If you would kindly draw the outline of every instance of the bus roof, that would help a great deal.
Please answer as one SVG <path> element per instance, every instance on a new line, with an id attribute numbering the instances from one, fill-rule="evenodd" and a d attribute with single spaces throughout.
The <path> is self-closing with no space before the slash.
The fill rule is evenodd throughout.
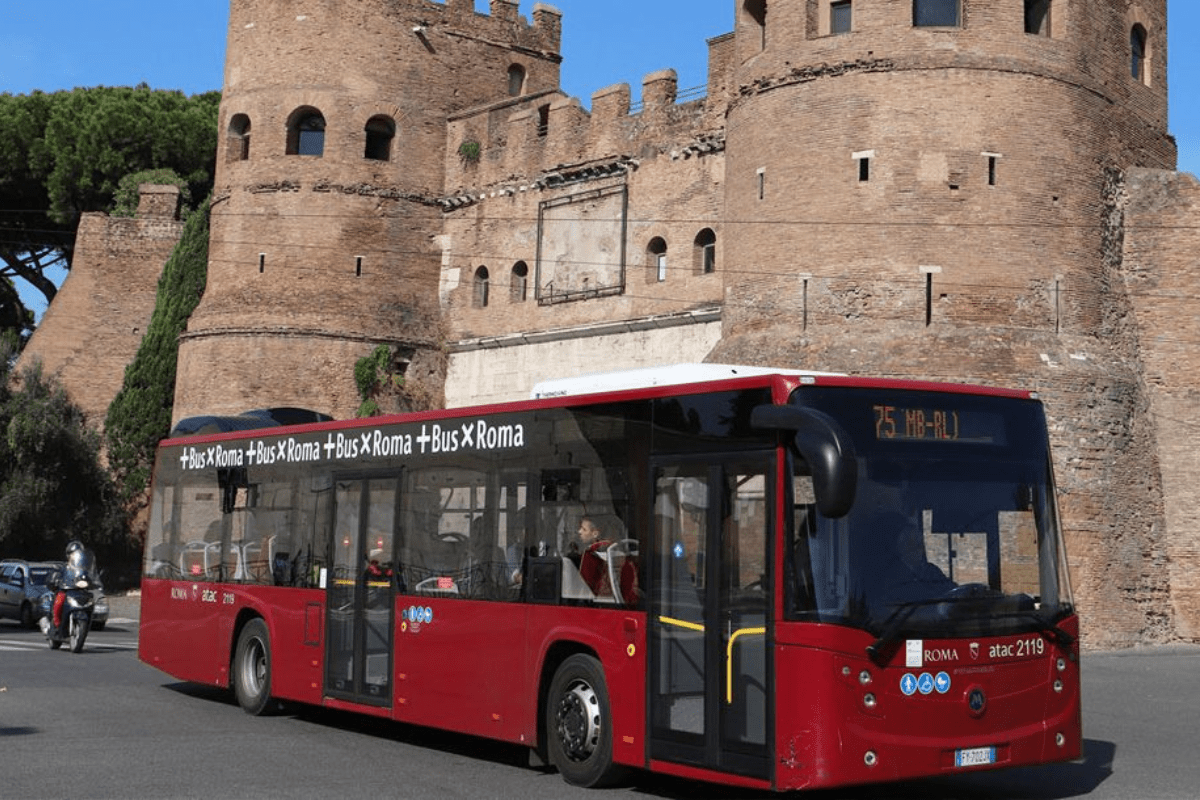
<path id="1" fill-rule="evenodd" d="M 603 393 L 625 390 L 706 382 L 727 379 L 769 375 L 806 376 L 833 376 L 843 374 L 789 369 L 735 365 L 684 363 L 610 372 L 594 373 L 573 377 L 547 380 L 537 383 L 531 391 L 531 399 L 539 399 Z"/>

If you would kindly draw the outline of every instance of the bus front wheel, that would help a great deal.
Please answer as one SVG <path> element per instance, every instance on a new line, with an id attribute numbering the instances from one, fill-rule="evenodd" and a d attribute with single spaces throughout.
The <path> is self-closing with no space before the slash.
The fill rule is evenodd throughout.
<path id="1" fill-rule="evenodd" d="M 271 657 L 268 630 L 262 619 L 254 619 L 247 623 L 240 634 L 235 651 L 233 670 L 234 689 L 239 704 L 248 714 L 261 715 L 267 709 L 270 698 L 271 668 Z"/>
<path id="2" fill-rule="evenodd" d="M 612 713 L 602 667 L 597 659 L 588 655 L 576 654 L 567 658 L 558 668 L 551 683 L 546 704 L 546 723 L 548 754 L 552 763 L 569 784 L 584 787 L 596 787 L 610 784 L 619 779 L 622 770 L 613 763 Z"/>

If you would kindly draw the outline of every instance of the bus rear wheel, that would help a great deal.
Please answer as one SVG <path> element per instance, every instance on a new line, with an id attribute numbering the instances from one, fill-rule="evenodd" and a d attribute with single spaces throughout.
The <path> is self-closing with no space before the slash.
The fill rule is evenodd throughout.
<path id="1" fill-rule="evenodd" d="M 235 693 L 239 704 L 247 713 L 258 716 L 264 714 L 270 701 L 271 667 L 271 657 L 268 630 L 262 619 L 254 619 L 247 623 L 239 636 L 235 651 L 232 675 Z"/>
<path id="2" fill-rule="evenodd" d="M 546 705 L 546 723 L 548 754 L 551 762 L 569 784 L 582 787 L 596 787 L 610 785 L 621 777 L 624 770 L 613 764 L 612 713 L 602 667 L 597 659 L 589 655 L 577 654 L 569 657 L 559 666 L 550 685 Z"/>

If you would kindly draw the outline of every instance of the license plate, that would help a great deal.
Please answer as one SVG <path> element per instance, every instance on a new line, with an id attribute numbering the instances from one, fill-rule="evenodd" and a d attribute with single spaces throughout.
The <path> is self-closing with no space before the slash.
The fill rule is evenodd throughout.
<path id="1" fill-rule="evenodd" d="M 984 747 L 982 748 L 961 749 L 956 751 L 955 756 L 955 767 L 969 767 L 994 764 L 996 759 L 996 749 L 993 747 Z"/>

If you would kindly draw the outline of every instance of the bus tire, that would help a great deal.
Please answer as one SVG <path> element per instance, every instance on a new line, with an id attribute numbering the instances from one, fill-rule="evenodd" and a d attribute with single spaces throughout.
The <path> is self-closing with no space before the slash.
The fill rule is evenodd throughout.
<path id="1" fill-rule="evenodd" d="M 235 693 L 238 703 L 246 713 L 257 716 L 265 713 L 270 703 L 271 673 L 271 656 L 268 630 L 264 620 L 257 618 L 249 621 L 241 631 L 235 651 L 232 675 Z"/>
<path id="2" fill-rule="evenodd" d="M 609 785 L 618 780 L 623 771 L 613 763 L 613 738 L 611 706 L 600 661 L 590 655 L 576 654 L 565 659 L 558 668 L 550 685 L 546 701 L 547 752 L 551 761 L 568 784 L 587 788 Z"/>

